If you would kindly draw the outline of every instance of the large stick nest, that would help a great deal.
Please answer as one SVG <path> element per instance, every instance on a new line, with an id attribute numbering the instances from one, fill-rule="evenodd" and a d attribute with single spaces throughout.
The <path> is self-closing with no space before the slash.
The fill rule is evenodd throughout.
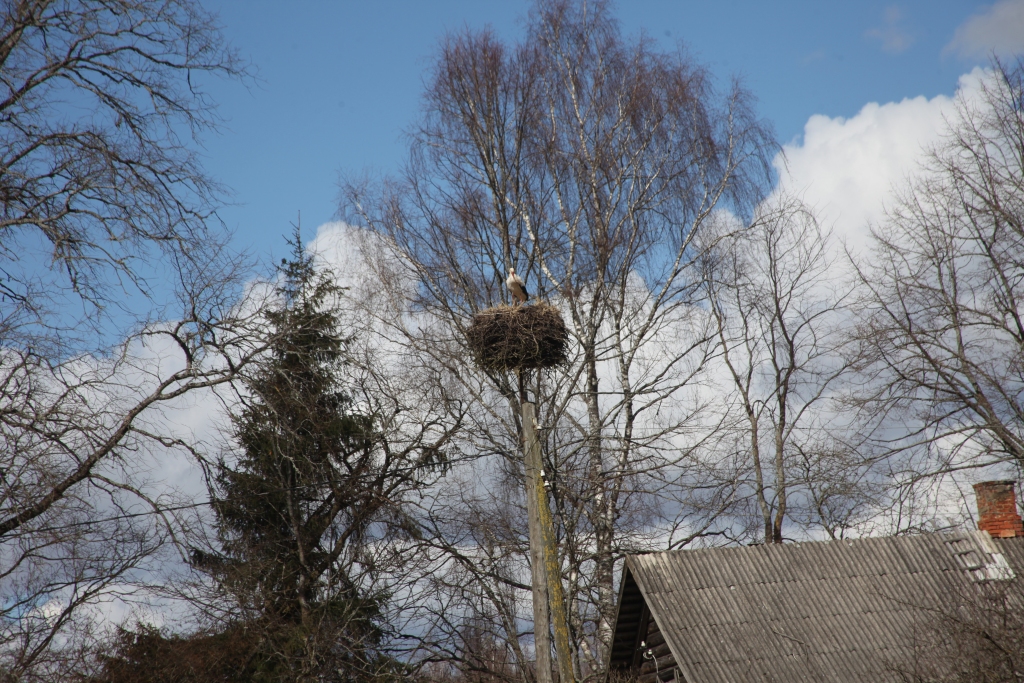
<path id="1" fill-rule="evenodd" d="M 566 360 L 568 333 L 560 312 L 551 305 L 540 303 L 529 306 L 515 306 L 501 305 L 487 309 L 475 315 L 467 332 L 467 338 L 477 364 L 485 370 L 507 371 L 512 370 L 546 368 L 563 364 Z"/>

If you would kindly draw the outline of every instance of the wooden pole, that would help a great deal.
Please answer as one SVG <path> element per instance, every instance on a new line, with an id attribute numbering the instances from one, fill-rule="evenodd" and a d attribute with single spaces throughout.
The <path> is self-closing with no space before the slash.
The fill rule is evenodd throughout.
<path id="1" fill-rule="evenodd" d="M 536 441 L 536 431 L 526 425 L 533 425 L 533 404 L 524 401 L 521 405 L 523 413 L 524 455 L 526 482 L 526 498 L 528 517 L 532 584 L 537 683 L 553 683 L 552 674 L 551 645 L 549 622 L 548 576 L 536 494 L 538 487 L 543 488 L 543 482 L 540 475 L 539 456 L 539 445 Z"/>
<path id="2" fill-rule="evenodd" d="M 528 486 L 533 487 L 527 498 L 533 497 L 538 519 L 539 542 L 547 581 L 548 602 L 550 607 L 550 619 L 554 636 L 560 683 L 573 683 L 574 679 L 569 643 L 567 616 L 561 580 L 561 573 L 553 522 L 543 475 L 543 467 L 534 404 L 524 401 L 522 405 L 523 411 L 523 429 L 527 472 L 532 474 L 532 478 L 528 473 Z M 534 528 L 531 524 L 531 558 L 533 557 L 534 537 Z M 537 608 L 536 604 L 537 596 L 535 588 L 534 595 L 534 611 L 536 616 Z M 538 669 L 541 662 L 538 656 Z"/>

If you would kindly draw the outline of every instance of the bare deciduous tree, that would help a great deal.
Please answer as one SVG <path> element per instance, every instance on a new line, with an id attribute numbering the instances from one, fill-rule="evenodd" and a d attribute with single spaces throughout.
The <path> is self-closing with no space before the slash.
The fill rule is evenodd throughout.
<path id="1" fill-rule="evenodd" d="M 235 308 L 243 273 L 199 270 L 181 295 L 181 317 L 169 323 L 145 327 L 102 356 L 83 354 L 65 360 L 41 357 L 30 349 L 4 348 L 0 357 L 0 429 L 2 485 L 0 509 L 0 589 L 8 599 L 0 609 L 0 669 L 15 677 L 55 680 L 59 672 L 43 666 L 49 659 L 57 667 L 78 629 L 86 627 L 74 618 L 92 603 L 130 596 L 141 588 L 139 571 L 173 531 L 173 507 L 194 502 L 180 499 L 168 486 L 157 492 L 147 484 L 147 469 L 154 455 L 191 454 L 194 444 L 187 433 L 168 424 L 164 412 L 181 406 L 186 396 L 228 383 L 265 345 L 256 301 L 246 312 Z"/>
<path id="2" fill-rule="evenodd" d="M 858 332 L 865 353 L 862 367 L 869 388 L 861 394 L 861 404 L 879 427 L 874 435 L 882 446 L 893 451 L 928 449 L 927 463 L 915 463 L 907 483 L 921 474 L 933 474 L 1001 462 L 1024 464 L 1024 379 L 1021 362 L 1024 345 L 1021 264 L 1024 258 L 1024 63 L 995 64 L 976 99 L 960 95 L 943 141 L 931 150 L 919 173 L 898 197 L 885 222 L 874 231 L 874 251 L 869 265 L 860 266 L 860 278 L 868 296 L 869 316 Z M 886 430 L 895 422 L 909 429 Z"/>
<path id="3" fill-rule="evenodd" d="M 707 529 L 706 517 L 684 518 L 676 495 L 679 466 L 701 441 L 700 402 L 690 390 L 713 348 L 707 317 L 693 308 L 700 295 L 695 239 L 714 210 L 727 207 L 745 216 L 767 182 L 772 139 L 753 114 L 749 95 L 738 86 L 718 95 L 706 71 L 677 54 L 658 53 L 648 41 L 625 42 L 604 3 L 540 2 L 531 13 L 525 42 L 510 48 L 487 33 L 450 36 L 443 45 L 427 90 L 425 122 L 414 131 L 411 161 L 402 177 L 374 189 L 351 182 L 343 189 L 350 216 L 379 235 L 385 248 L 375 276 L 387 285 L 391 303 L 369 308 L 377 314 L 407 305 L 416 316 L 393 314 L 385 332 L 444 371 L 443 381 L 460 389 L 476 408 L 467 448 L 504 459 L 499 480 L 521 488 L 519 393 L 515 375 L 484 374 L 473 368 L 463 335 L 473 313 L 503 300 L 505 272 L 514 265 L 538 298 L 557 304 L 567 316 L 576 352 L 568 369 L 532 375 L 527 386 L 538 402 L 545 441 L 546 470 L 558 525 L 578 676 L 600 677 L 615 610 L 615 564 L 623 552 L 662 542 L 674 529 L 685 543 Z M 500 595 L 522 590 L 523 538 L 498 537 L 518 563 L 499 572 L 465 570 L 501 615 Z M 523 639 L 521 613 L 503 622 L 509 644 Z M 444 561 L 460 567 L 460 560 L 449 553 Z M 520 505 L 515 493 L 499 496 Z"/>
<path id="4" fill-rule="evenodd" d="M 0 216 L 4 339 L 25 325 L 68 326 L 82 321 L 65 303 L 70 294 L 88 302 L 86 313 L 116 304 L 118 293 L 133 286 L 146 294 L 157 284 L 141 265 L 152 256 L 187 258 L 207 240 L 218 186 L 203 172 L 191 140 L 216 122 L 211 104 L 201 87 L 203 73 L 241 75 L 244 67 L 224 44 L 212 18 L 191 0 L 102 1 L 98 0 L 5 0 L 0 11 L 0 197 L 3 206 Z"/>
<path id="5" fill-rule="evenodd" d="M 865 463 L 855 460 L 842 440 L 838 407 L 827 404 L 849 367 L 842 328 L 852 286 L 837 270 L 835 253 L 830 253 L 829 235 L 822 231 L 810 209 L 793 198 L 781 196 L 761 204 L 750 227 L 731 226 L 706 252 L 705 284 L 724 371 L 733 387 L 726 411 L 732 415 L 722 427 L 724 437 L 717 447 L 721 458 L 736 449 L 740 470 L 731 473 L 750 482 L 747 489 L 763 525 L 759 541 L 782 543 L 784 522 L 797 520 L 824 529 L 831 535 L 850 523 L 851 507 L 842 503 L 864 476 Z"/>
<path id="6" fill-rule="evenodd" d="M 77 665 L 65 658 L 92 636 L 90 611 L 117 595 L 128 600 L 141 583 L 146 562 L 173 531 L 170 491 L 154 497 L 146 479 L 145 454 L 189 451 L 193 444 L 160 416 L 193 394 L 227 382 L 264 344 L 257 326 L 259 302 L 236 308 L 246 273 L 244 261 L 228 252 L 225 236 L 211 226 L 218 187 L 201 169 L 192 139 L 217 121 L 201 85 L 205 74 L 242 75 L 245 69 L 225 45 L 211 16 L 190 0 L 5 0 L 0 5 L 0 465 L 0 669 L 11 680 L 56 680 Z"/>

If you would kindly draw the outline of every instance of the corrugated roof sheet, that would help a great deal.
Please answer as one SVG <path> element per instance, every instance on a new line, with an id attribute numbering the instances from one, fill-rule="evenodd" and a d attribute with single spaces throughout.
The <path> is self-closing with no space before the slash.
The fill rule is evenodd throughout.
<path id="1" fill-rule="evenodd" d="M 941 607 L 976 581 L 1004 577 L 996 567 L 999 552 L 1017 574 L 1024 573 L 1024 538 L 993 541 L 984 531 L 746 547 L 672 551 L 627 557 L 626 570 L 636 582 L 688 683 L 735 683 L 739 681 L 839 683 L 898 680 L 890 668 L 913 654 L 910 640 L 922 608 Z M 619 624 L 616 637 L 624 644 L 627 640 L 629 624 Z"/>

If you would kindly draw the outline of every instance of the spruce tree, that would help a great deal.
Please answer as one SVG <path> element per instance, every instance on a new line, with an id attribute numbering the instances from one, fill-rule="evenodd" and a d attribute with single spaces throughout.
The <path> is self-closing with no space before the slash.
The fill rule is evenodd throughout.
<path id="1" fill-rule="evenodd" d="M 292 255 L 279 266 L 281 305 L 268 316 L 273 338 L 267 359 L 246 379 L 243 405 L 233 419 L 237 456 L 219 461 L 214 486 L 214 509 L 223 555 L 204 562 L 239 606 L 258 643 L 248 668 L 254 680 L 376 680 L 394 664 L 378 652 L 382 637 L 381 605 L 386 596 L 375 593 L 365 585 L 367 567 L 359 554 L 374 516 L 391 502 L 380 495 L 394 476 L 375 452 L 382 437 L 375 432 L 374 419 L 356 409 L 338 377 L 345 364 L 345 345 L 337 306 L 342 291 L 327 272 L 319 271 L 295 234 Z"/>
<path id="2" fill-rule="evenodd" d="M 342 682 L 408 680 L 411 668 L 389 656 L 388 593 L 375 587 L 380 576 L 401 577 L 402 554 L 394 543 L 397 536 L 416 537 L 419 529 L 402 507 L 408 495 L 436 481 L 448 469 L 444 448 L 459 429 L 461 412 L 442 422 L 437 408 L 382 392 L 392 368 L 378 364 L 356 367 L 347 360 L 350 342 L 339 307 L 344 293 L 328 270 L 318 267 L 295 233 L 291 256 L 279 265 L 278 304 L 268 315 L 267 353 L 244 377 L 238 408 L 233 416 L 233 449 L 219 460 L 210 479 L 217 548 L 193 549 L 192 566 L 213 579 L 212 595 L 199 591 L 202 612 L 211 609 L 220 617 L 202 631 L 183 634 L 142 625 L 119 631 L 108 653 L 99 654 L 99 674 L 81 677 L 90 683 L 239 683 Z M 381 551 L 392 565 L 382 568 L 372 559 Z M 414 420 L 396 420 L 399 413 Z"/>

